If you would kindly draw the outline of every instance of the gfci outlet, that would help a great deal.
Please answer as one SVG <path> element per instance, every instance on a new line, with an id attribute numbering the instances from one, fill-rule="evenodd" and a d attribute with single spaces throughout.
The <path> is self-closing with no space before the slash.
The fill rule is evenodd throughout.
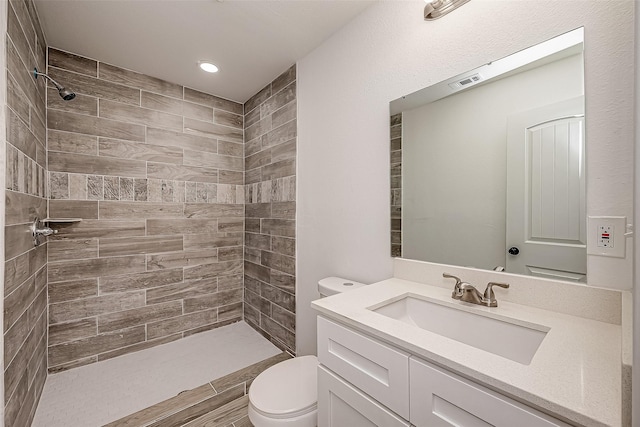
<path id="1" fill-rule="evenodd" d="M 626 217 L 610 216 L 588 216 L 588 229 L 587 254 L 592 255 L 625 258 L 626 242 L 625 234 L 626 232 Z"/>

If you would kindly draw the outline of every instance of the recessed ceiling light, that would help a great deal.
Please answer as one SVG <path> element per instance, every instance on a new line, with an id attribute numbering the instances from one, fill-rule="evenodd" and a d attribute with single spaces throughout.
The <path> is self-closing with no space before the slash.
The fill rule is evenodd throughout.
<path id="1" fill-rule="evenodd" d="M 202 70 L 210 73 L 214 73 L 218 71 L 218 67 L 215 65 L 207 61 L 198 61 L 199 66 Z"/>

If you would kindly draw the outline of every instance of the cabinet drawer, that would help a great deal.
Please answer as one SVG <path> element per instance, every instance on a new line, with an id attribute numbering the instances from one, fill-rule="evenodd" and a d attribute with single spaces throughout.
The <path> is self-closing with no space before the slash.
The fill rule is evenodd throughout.
<path id="1" fill-rule="evenodd" d="M 404 418 L 409 418 L 409 354 L 395 349 L 319 316 L 318 321 L 318 358 L 320 363 L 325 366 Z"/>
<path id="2" fill-rule="evenodd" d="M 408 427 L 409 423 L 394 414 L 354 387 L 342 380 L 322 366 L 318 366 L 318 427 L 342 427 L 347 426 L 370 427 Z"/>
<path id="3" fill-rule="evenodd" d="M 454 426 L 477 427 L 511 427 L 516 426 L 539 427 L 569 427 L 569 425 L 529 407 L 456 375 L 425 362 L 411 358 L 410 362 L 411 388 L 411 412 L 410 419 L 411 423 L 418 427 L 447 427 Z"/>

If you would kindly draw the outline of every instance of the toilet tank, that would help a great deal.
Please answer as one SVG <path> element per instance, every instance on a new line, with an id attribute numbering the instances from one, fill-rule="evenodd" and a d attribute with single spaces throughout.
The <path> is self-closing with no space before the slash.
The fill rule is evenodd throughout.
<path id="1" fill-rule="evenodd" d="M 338 277 L 326 277 L 328 278 L 321 279 L 318 283 L 318 290 L 321 297 L 324 297 L 344 292 L 364 286 L 365 284 L 347 279 L 342 278 Z"/>

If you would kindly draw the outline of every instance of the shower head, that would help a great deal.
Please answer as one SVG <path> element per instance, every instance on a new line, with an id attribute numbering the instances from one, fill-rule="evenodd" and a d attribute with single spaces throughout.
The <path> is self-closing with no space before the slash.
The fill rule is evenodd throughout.
<path id="1" fill-rule="evenodd" d="M 38 76 L 42 76 L 48 79 L 55 86 L 63 100 L 69 101 L 75 98 L 76 94 L 72 91 L 59 84 L 54 80 L 46 74 L 38 72 L 37 68 L 34 68 L 33 73 L 35 80 Z"/>

